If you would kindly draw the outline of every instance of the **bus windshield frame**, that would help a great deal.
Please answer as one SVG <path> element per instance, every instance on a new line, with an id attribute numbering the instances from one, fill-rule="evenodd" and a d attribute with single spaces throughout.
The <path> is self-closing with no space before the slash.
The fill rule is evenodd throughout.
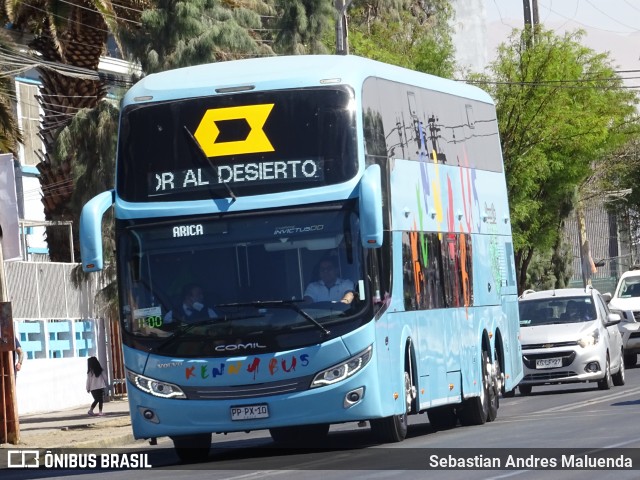
<path id="1" fill-rule="evenodd" d="M 312 210 L 301 209 L 263 213 L 227 215 L 222 219 L 215 215 L 180 217 L 150 220 L 118 220 L 118 244 L 119 294 L 124 343 L 135 348 L 154 351 L 159 354 L 192 357 L 226 356 L 236 346 L 265 353 L 312 345 L 351 331 L 371 318 L 371 296 L 365 285 L 365 252 L 359 239 L 359 221 L 354 201 Z M 308 295 L 310 282 L 319 282 L 319 265 L 330 257 L 337 268 L 336 276 L 344 282 L 343 288 L 353 293 L 354 299 L 350 304 L 341 302 L 342 292 L 331 298 L 312 299 Z M 206 313 L 195 321 L 180 321 L 174 313 L 183 307 L 184 287 L 198 285 L 203 293 L 200 310 Z"/>
<path id="2" fill-rule="evenodd" d="M 130 202 L 159 202 L 224 198 L 239 196 L 258 195 L 338 184 L 354 177 L 358 172 L 356 115 L 353 89 L 345 86 L 331 86 L 242 93 L 138 104 L 125 107 L 121 117 L 117 167 L 117 193 L 121 199 Z"/>

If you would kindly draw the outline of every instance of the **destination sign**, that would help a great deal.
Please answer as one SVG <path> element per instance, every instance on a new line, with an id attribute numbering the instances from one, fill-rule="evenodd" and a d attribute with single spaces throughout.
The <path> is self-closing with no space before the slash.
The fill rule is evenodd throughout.
<path id="1" fill-rule="evenodd" d="M 319 160 L 308 159 L 304 160 L 271 161 L 244 163 L 229 165 L 219 165 L 215 168 L 196 168 L 183 170 L 152 173 L 148 177 L 148 195 L 151 196 L 206 189 L 225 184 L 233 185 L 250 183 L 255 184 L 299 182 L 320 182 L 324 180 L 323 161 Z"/>

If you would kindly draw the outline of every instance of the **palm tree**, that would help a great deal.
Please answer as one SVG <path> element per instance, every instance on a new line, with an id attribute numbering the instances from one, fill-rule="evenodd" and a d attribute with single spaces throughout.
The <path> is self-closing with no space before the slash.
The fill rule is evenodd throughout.
<path id="1" fill-rule="evenodd" d="M 113 28 L 120 24 L 134 22 L 148 2 L 131 0 L 109 2 L 81 0 L 6 0 L 0 4 L 16 28 L 33 33 L 35 38 L 28 44 L 38 55 L 38 71 L 41 81 L 39 100 L 43 112 L 40 135 L 44 145 L 44 152 L 39 153 L 41 162 L 37 165 L 43 196 L 45 219 L 54 221 L 69 220 L 74 221 L 74 236 L 77 240 L 78 213 L 69 203 L 74 191 L 73 167 L 69 157 L 58 157 L 55 152 L 55 140 L 61 131 L 82 108 L 95 108 L 106 95 L 108 89 L 97 73 L 100 58 L 105 51 L 109 25 Z M 47 238 L 51 261 L 71 262 L 71 254 L 66 233 L 57 227 L 47 227 Z M 74 257 L 79 258 L 79 243 L 74 241 L 75 252 Z"/>
<path id="2" fill-rule="evenodd" d="M 133 61 L 139 62 L 145 75 L 169 69 L 252 56 L 273 55 L 272 49 L 263 39 L 262 33 L 266 18 L 274 14 L 274 10 L 267 0 L 231 0 L 220 2 L 213 2 L 209 0 L 155 0 L 152 7 L 141 14 L 139 28 L 128 27 L 120 30 L 120 37 L 130 53 Z"/>
<path id="3" fill-rule="evenodd" d="M 13 106 L 13 102 L 16 97 L 15 89 L 15 85 L 12 72 L 15 66 L 4 63 L 0 68 L 0 153 L 13 153 L 16 157 L 18 150 L 18 146 L 23 140 L 22 135 L 15 114 Z M 5 31 L 0 31 L 0 49 L 4 55 L 11 55 L 15 53 L 13 49 L 14 42 Z M 7 20 L 0 15 L 0 21 L 5 21 Z"/>

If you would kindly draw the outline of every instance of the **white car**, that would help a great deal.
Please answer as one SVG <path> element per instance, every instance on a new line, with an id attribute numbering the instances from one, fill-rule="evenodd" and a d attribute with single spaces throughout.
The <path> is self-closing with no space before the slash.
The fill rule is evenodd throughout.
<path id="1" fill-rule="evenodd" d="M 626 367 L 634 367 L 637 363 L 637 356 L 640 351 L 640 318 L 640 270 L 631 270 L 623 274 L 618 282 L 617 286 L 614 293 L 609 302 L 609 309 L 624 312 L 631 311 L 634 318 L 630 318 L 622 312 L 623 319 L 619 326 L 623 339 L 625 351 L 625 355 L 624 359 Z"/>
<path id="2" fill-rule="evenodd" d="M 527 291 L 519 298 L 519 305 L 524 376 L 518 386 L 520 393 L 524 395 L 531 393 L 532 387 L 538 385 L 583 382 L 597 382 L 600 389 L 609 389 L 612 385 L 623 385 L 625 381 L 624 349 L 623 342 L 618 326 L 622 316 L 611 312 L 601 294 L 591 287 L 548 290 L 537 292 Z"/>

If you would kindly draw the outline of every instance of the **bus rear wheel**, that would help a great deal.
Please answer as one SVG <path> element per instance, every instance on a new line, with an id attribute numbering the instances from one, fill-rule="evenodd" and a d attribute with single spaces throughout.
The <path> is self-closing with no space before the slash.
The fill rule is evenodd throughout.
<path id="1" fill-rule="evenodd" d="M 404 376 L 404 387 L 405 411 L 401 414 L 383 418 L 370 420 L 371 430 L 375 438 L 382 443 L 395 443 L 403 441 L 406 438 L 408 427 L 407 417 L 411 407 L 410 399 L 414 397 L 414 389 L 409 372 L 405 371 Z"/>
<path id="2" fill-rule="evenodd" d="M 315 425 L 310 425 L 272 428 L 268 430 L 274 442 L 282 444 L 294 444 L 298 445 L 302 444 L 306 445 L 324 440 L 329 432 L 330 424 L 313 424 Z"/>
<path id="3" fill-rule="evenodd" d="M 482 378 L 482 391 L 480 397 L 472 397 L 463 401 L 462 408 L 457 412 L 462 426 L 481 425 L 488 421 L 493 421 L 497 417 L 498 403 L 498 396 L 497 383 L 494 377 L 493 368 L 486 351 L 483 351 L 482 356 L 483 373 Z"/>
<path id="4" fill-rule="evenodd" d="M 209 455 L 211 444 L 211 433 L 207 434 L 200 434 L 190 435 L 171 437 L 177 455 L 180 459 L 182 463 L 197 463 L 206 461 Z"/>
<path id="5" fill-rule="evenodd" d="M 454 407 L 449 405 L 445 406 L 435 407 L 427 410 L 428 419 L 433 429 L 437 430 L 454 428 L 458 421 Z"/>

